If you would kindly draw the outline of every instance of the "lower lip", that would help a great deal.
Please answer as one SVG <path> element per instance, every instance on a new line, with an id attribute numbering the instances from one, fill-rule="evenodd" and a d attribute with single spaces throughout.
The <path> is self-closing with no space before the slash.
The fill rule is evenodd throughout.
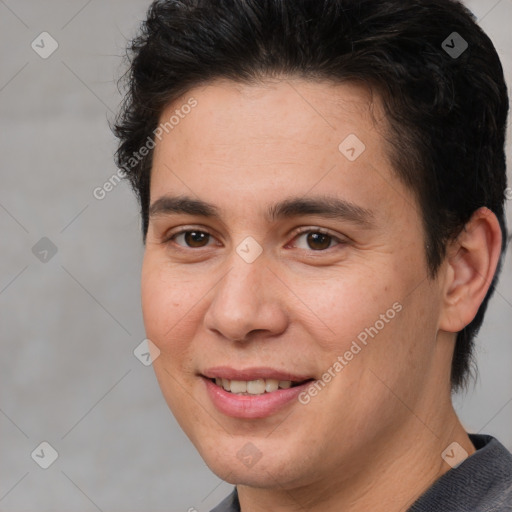
<path id="1" fill-rule="evenodd" d="M 259 395 L 239 395 L 225 391 L 222 387 L 218 386 L 206 377 L 201 377 L 206 385 L 207 391 L 211 400 L 217 409 L 222 413 L 231 417 L 251 419 L 264 418 L 269 416 L 279 411 L 286 405 L 293 401 L 298 402 L 298 395 L 308 387 L 312 381 L 308 381 L 301 385 L 286 389 L 280 389 L 276 391 Z"/>

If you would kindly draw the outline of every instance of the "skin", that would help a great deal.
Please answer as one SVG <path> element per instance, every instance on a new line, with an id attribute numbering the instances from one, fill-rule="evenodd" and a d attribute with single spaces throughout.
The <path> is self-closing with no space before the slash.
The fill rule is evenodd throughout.
<path id="1" fill-rule="evenodd" d="M 164 195 L 187 195 L 213 204 L 222 212 L 219 219 L 182 214 L 154 215 L 150 220 L 142 271 L 142 307 L 147 336 L 161 352 L 153 364 L 162 392 L 175 417 L 211 470 L 224 480 L 237 484 L 242 511 L 317 511 L 404 510 L 450 467 L 440 456 L 449 444 L 456 441 L 471 455 L 475 450 L 451 406 L 450 367 L 456 333 L 471 321 L 485 295 L 497 263 L 501 238 L 496 216 L 484 208 L 477 211 L 457 240 L 453 241 L 435 279 L 428 279 L 421 217 L 412 192 L 399 180 L 392 168 L 385 139 L 386 122 L 379 101 L 358 85 L 318 83 L 292 78 L 242 85 L 221 79 L 192 90 L 166 108 L 161 117 L 163 122 L 192 96 L 199 104 L 155 147 L 150 192 L 151 205 Z M 242 419 L 222 415 L 212 404 L 199 374 L 208 367 L 224 365 L 239 368 L 267 366 L 320 379 L 363 330 L 375 324 L 397 301 L 403 308 L 306 406 L 295 401 L 268 418 Z M 268 206 L 289 196 L 323 195 L 335 196 L 372 212 L 369 226 L 345 219 L 308 215 L 270 221 L 264 216 Z M 250 265 L 236 253 L 236 247 L 249 235 L 262 247 L 263 253 Z M 337 148 L 349 134 L 355 134 L 367 147 L 352 163 Z M 262 456 L 251 468 L 243 464 L 236 454 L 250 441 Z M 327 230 L 331 236 L 320 249 L 301 230 Z M 211 234 L 200 242 L 172 234 L 184 228 Z"/>

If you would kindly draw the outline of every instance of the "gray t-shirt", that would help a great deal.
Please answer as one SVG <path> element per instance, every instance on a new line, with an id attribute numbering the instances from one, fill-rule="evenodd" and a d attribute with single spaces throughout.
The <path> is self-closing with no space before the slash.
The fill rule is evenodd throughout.
<path id="1" fill-rule="evenodd" d="M 468 434 L 477 451 L 457 467 L 444 474 L 409 508 L 408 512 L 512 512 L 512 454 L 496 439 L 488 435 Z M 236 486 L 232 493 L 210 512 L 240 512 L 240 508 Z"/>

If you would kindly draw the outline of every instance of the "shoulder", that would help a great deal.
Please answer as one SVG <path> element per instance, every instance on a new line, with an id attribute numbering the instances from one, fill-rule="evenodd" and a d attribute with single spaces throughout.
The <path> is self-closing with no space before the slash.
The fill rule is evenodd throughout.
<path id="1" fill-rule="evenodd" d="M 451 512 L 512 512 L 512 455 L 498 440 L 491 436 L 479 434 L 469 434 L 470 438 L 477 451 L 456 468 L 450 470 L 441 477 L 414 503 L 408 512 L 429 512 L 433 510 L 443 510 Z"/>

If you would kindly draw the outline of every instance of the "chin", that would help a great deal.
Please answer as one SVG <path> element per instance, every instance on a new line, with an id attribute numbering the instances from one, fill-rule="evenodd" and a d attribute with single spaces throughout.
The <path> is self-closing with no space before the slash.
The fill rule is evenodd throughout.
<path id="1" fill-rule="evenodd" d="M 258 464 L 252 467 L 241 467 L 238 462 L 231 464 L 229 462 L 215 461 L 209 462 L 205 460 L 207 465 L 213 473 L 226 482 L 235 485 L 244 485 L 249 487 L 270 489 L 286 487 L 286 478 L 272 467 L 256 467 L 260 465 Z M 277 479 L 276 475 L 281 475 Z"/>
<path id="2" fill-rule="evenodd" d="M 273 450 L 271 456 L 267 456 L 254 450 L 251 442 L 248 437 L 242 444 L 243 449 L 237 449 L 236 445 L 240 443 L 230 440 L 226 449 L 219 445 L 213 450 L 207 450 L 196 447 L 200 455 L 211 471 L 224 481 L 234 485 L 245 485 L 251 487 L 273 489 L 294 488 L 305 476 L 293 473 L 305 469 L 292 461 L 285 450 Z M 259 443 L 256 438 L 253 443 Z"/>

